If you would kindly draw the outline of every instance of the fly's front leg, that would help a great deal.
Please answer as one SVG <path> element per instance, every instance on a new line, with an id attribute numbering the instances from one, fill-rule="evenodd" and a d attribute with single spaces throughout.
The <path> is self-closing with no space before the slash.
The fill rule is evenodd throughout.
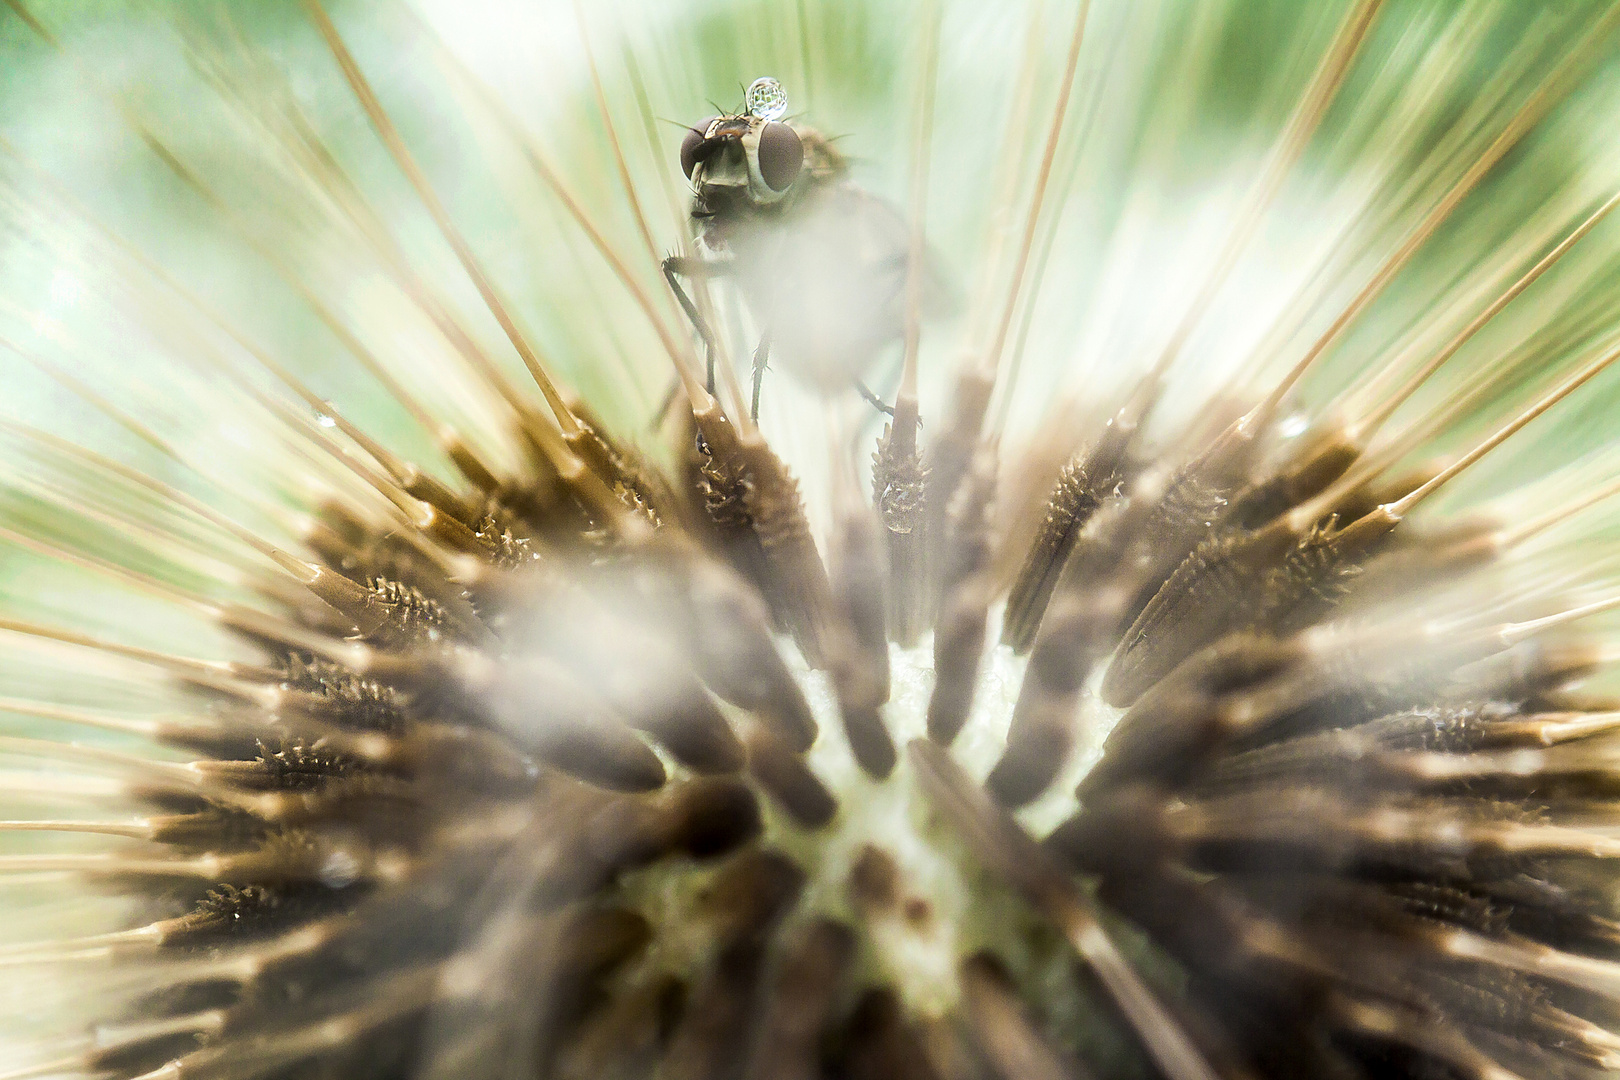
<path id="1" fill-rule="evenodd" d="M 757 424 L 759 417 L 759 406 L 762 381 L 768 363 L 770 343 L 770 329 L 766 328 L 753 355 L 751 408 L 750 412 L 751 420 Z"/>
<path id="2" fill-rule="evenodd" d="M 692 279 L 722 276 L 732 272 L 729 262 L 724 262 L 670 255 L 661 264 L 663 273 L 678 302 L 704 343 L 706 352 L 706 390 L 712 395 L 716 391 L 715 366 L 718 349 L 712 329 L 699 311 L 678 279 L 678 275 Z"/>
<path id="3" fill-rule="evenodd" d="M 890 417 L 894 417 L 894 408 L 884 403 L 862 380 L 856 378 L 854 382 L 856 389 L 865 400 L 880 412 Z"/>

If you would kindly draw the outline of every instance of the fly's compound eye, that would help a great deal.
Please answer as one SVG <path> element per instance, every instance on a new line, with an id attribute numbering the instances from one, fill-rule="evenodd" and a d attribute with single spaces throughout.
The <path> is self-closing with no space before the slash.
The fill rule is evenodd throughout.
<path id="1" fill-rule="evenodd" d="M 714 148 L 710 146 L 706 147 L 706 133 L 713 122 L 712 118 L 690 128 L 683 139 L 680 151 L 681 166 L 686 177 L 690 179 L 697 165 L 711 155 Z"/>
<path id="2" fill-rule="evenodd" d="M 798 134 L 786 123 L 771 121 L 764 125 L 758 137 L 757 156 L 760 175 L 773 192 L 781 193 L 786 190 L 798 175 L 804 158 L 804 149 Z"/>

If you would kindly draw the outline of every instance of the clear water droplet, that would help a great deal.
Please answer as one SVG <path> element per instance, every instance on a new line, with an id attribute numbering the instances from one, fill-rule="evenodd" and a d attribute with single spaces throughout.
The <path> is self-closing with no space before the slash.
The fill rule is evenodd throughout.
<path id="1" fill-rule="evenodd" d="M 772 77 L 764 76 L 755 80 L 747 89 L 745 99 L 747 110 L 750 115 L 766 121 L 776 121 L 787 112 L 788 102 L 787 94 L 779 81 Z"/>
<path id="2" fill-rule="evenodd" d="M 318 425 L 323 428 L 332 428 L 336 426 L 336 421 L 334 417 L 318 410 L 314 410 L 314 417 Z"/>

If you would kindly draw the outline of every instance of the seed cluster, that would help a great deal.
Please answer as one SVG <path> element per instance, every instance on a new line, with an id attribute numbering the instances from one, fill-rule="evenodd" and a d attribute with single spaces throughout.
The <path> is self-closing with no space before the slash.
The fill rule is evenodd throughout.
<path id="1" fill-rule="evenodd" d="M 870 500 L 845 483 L 822 553 L 795 476 L 760 431 L 687 375 L 666 465 L 645 457 L 533 364 L 539 396 L 482 371 L 522 458 L 512 468 L 483 460 L 470 433 L 434 425 L 454 476 L 401 460 L 333 410 L 339 434 L 283 416 L 307 447 L 353 466 L 368 499 L 319 501 L 292 552 L 175 488 L 81 448 L 8 423 L 3 436 L 34 456 L 43 502 L 76 527 L 57 534 L 8 517 L 5 538 L 202 614 L 254 660 L 184 657 L 6 617 L 3 628 L 140 666 L 186 688 L 187 713 L 120 727 L 105 714 L 36 714 L 135 736 L 148 754 L 6 737 L 8 753 L 44 755 L 107 777 L 129 821 L 0 821 L 6 829 L 110 834 L 104 851 L 0 855 L 0 873 L 68 873 L 129 901 L 137 915 L 117 932 L 0 949 L 0 965 L 82 972 L 95 1022 L 87 1038 L 9 1076 L 71 1075 L 114 1080 L 539 1077 L 561 1080 L 1082 1080 L 1086 1077 L 1592 1079 L 1620 1068 L 1620 921 L 1612 870 L 1620 703 L 1576 688 L 1613 657 L 1564 625 L 1586 612 L 1551 583 L 1514 581 L 1527 545 L 1565 519 L 1507 523 L 1431 513 L 1434 494 L 1620 357 L 1599 350 L 1452 461 L 1418 467 L 1377 435 L 1388 406 L 1291 415 L 1299 372 L 1150 439 L 1166 385 L 1152 371 L 1085 427 L 1008 462 L 988 415 L 996 374 L 970 362 L 926 438 L 914 390 L 904 390 L 874 451 Z M 211 583 L 241 585 L 248 599 L 228 604 L 127 566 L 80 539 L 111 525 L 156 562 L 184 566 L 209 528 L 250 554 Z M 407 176 L 424 185 L 335 30 L 315 9 L 335 56 Z M 87 479 L 163 501 L 169 517 L 79 501 L 71 482 Z M 1010 503 L 1040 458 L 1061 461 L 1026 529 Z"/>
<path id="2" fill-rule="evenodd" d="M 1474 573 L 1489 560 L 1479 527 L 1408 532 L 1399 512 L 1439 474 L 1389 475 L 1341 435 L 1278 440 L 1259 405 L 1204 445 L 1148 459 L 1134 437 L 1140 393 L 1061 469 L 1038 527 L 1011 588 L 1002 649 L 1029 654 L 1002 752 L 981 785 L 949 752 L 973 709 L 996 586 L 988 569 L 998 470 L 988 444 L 948 461 L 879 456 L 874 489 L 922 492 L 844 513 L 824 571 L 787 470 L 755 432 L 742 436 L 713 405 L 688 425 L 685 479 L 665 480 L 582 418 L 565 445 L 531 432 L 528 473 L 498 487 L 401 477 L 427 515 L 420 529 L 380 528 L 330 504 L 309 533 L 313 561 L 282 557 L 323 604 L 287 605 L 276 590 L 226 620 L 264 652 L 263 664 L 197 683 L 198 713 L 152 734 L 201 756 L 129 782 L 148 807 L 146 850 L 96 868 L 160 912 L 115 950 L 139 988 L 78 1071 L 118 1076 L 504 1075 L 511 1062 L 549 1076 L 944 1076 L 960 1066 L 1005 1075 L 1115 1074 L 1132 1057 L 1169 1075 L 1582 1075 L 1620 1063 L 1611 1023 L 1619 935 L 1605 861 L 1620 851 L 1603 826 L 1613 712 L 1561 689 L 1598 659 L 1581 644 L 1519 646 L 1498 622 L 1460 618 L 1443 632 L 1389 622 L 1380 598 Z M 869 784 L 904 786 L 913 828 L 955 866 L 951 889 L 909 881 L 883 827 L 853 838 L 846 823 L 866 789 L 819 775 L 808 752 L 841 738 Z M 1074 752 L 1083 698 L 1094 692 L 1121 711 L 1065 822 L 1037 838 L 1011 812 L 1047 794 Z M 926 736 L 898 746 L 890 716 L 890 620 L 934 632 Z M 947 957 L 927 1007 L 888 980 L 919 940 L 936 956 L 967 940 L 933 926 L 959 899 L 1019 910 L 967 955 Z M 1099 1061 L 1096 1032 L 1070 1030 L 1030 985 L 1044 971 L 1133 1036 Z M 823 730 L 805 688 L 829 687 L 842 731 Z M 842 863 L 814 853 L 831 836 L 857 853 Z M 922 582 L 896 614 L 894 577 Z M 783 649 L 827 671 L 814 687 Z M 970 401 L 943 437 L 974 427 Z M 890 568 L 896 550 L 923 562 Z"/>

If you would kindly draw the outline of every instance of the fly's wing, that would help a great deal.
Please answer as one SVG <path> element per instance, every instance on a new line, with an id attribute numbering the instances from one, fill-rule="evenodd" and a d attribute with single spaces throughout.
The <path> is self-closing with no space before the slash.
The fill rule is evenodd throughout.
<path id="1" fill-rule="evenodd" d="M 862 249 L 866 258 L 887 267 L 893 276 L 891 284 L 901 298 L 900 319 L 904 317 L 904 298 L 906 265 L 911 243 L 910 224 L 900 209 L 891 202 L 853 184 L 838 185 L 849 217 L 862 232 Z M 922 282 L 920 313 L 925 320 L 943 319 L 958 314 L 962 305 L 961 290 L 934 247 L 925 244 L 921 268 Z"/>
<path id="2" fill-rule="evenodd" d="M 791 211 L 769 226 L 756 227 L 743 245 L 734 245 L 745 269 L 740 282 L 758 319 L 772 332 L 772 351 L 783 367 L 804 380 L 833 391 L 847 390 L 853 380 L 868 377 L 879 355 L 903 335 L 909 227 L 894 205 L 845 181 L 815 186 Z M 937 260 L 930 258 L 924 274 L 923 312 L 927 318 L 950 313 L 956 296 Z"/>

